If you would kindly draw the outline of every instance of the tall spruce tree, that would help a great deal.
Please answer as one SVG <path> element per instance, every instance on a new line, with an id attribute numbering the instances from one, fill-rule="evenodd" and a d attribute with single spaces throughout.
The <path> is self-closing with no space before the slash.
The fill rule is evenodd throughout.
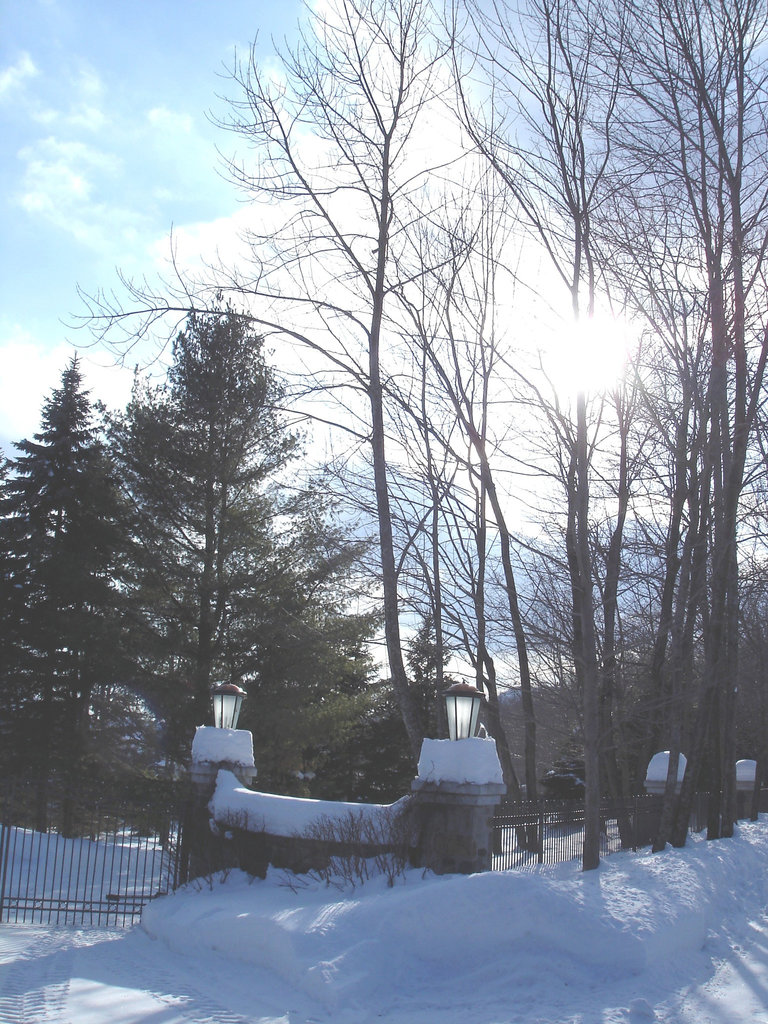
<path id="1" fill-rule="evenodd" d="M 113 450 L 134 510 L 138 554 L 131 589 L 138 615 L 133 647 L 140 687 L 167 718 L 172 752 L 183 756 L 194 726 L 207 722 L 210 686 L 224 679 L 244 684 L 250 695 L 245 721 L 256 733 L 261 781 L 285 789 L 303 768 L 309 775 L 330 734 L 340 738 L 359 701 L 364 699 L 370 667 L 365 642 L 372 629 L 371 616 L 346 614 L 347 592 L 344 583 L 359 551 L 327 524 L 321 491 L 299 485 L 291 462 L 299 455 L 299 440 L 285 425 L 278 408 L 283 394 L 278 378 L 265 362 L 262 343 L 245 317 L 228 308 L 209 315 L 191 314 L 175 341 L 167 382 L 158 387 L 137 382 L 126 414 L 113 424 Z"/>
<path id="2" fill-rule="evenodd" d="M 62 373 L 60 385 L 44 403 L 40 432 L 16 445 L 20 455 L 8 462 L 6 479 L 0 485 L 0 559 L 3 567 L 0 588 L 0 619 L 3 629 L 0 670 L 8 717 L 2 769 L 33 774 L 37 781 L 37 825 L 44 828 L 48 784 L 53 779 L 79 780 L 88 751 L 89 709 L 94 688 L 119 676 L 124 667 L 119 569 L 125 558 L 120 497 L 76 356 Z"/>

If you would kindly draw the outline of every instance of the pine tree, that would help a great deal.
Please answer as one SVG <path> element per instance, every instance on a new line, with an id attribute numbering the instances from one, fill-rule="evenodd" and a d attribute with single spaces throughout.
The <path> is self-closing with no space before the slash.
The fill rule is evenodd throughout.
<path id="1" fill-rule="evenodd" d="M 107 458 L 76 356 L 63 371 L 61 383 L 44 403 L 40 432 L 16 445 L 20 455 L 9 461 L 7 477 L 0 487 L 0 554 L 2 573 L 0 620 L 3 626 L 1 677 L 9 709 L 12 742 L 5 745 L 4 770 L 31 770 L 38 780 L 38 827 L 45 825 L 44 804 L 50 777 L 76 778 L 86 756 L 90 701 L 95 685 L 115 678 L 124 668 L 122 660 L 119 572 L 124 553 L 121 506 L 112 468 Z"/>
<path id="2" fill-rule="evenodd" d="M 347 614 L 344 584 L 358 551 L 327 525 L 322 492 L 296 483 L 299 440 L 285 425 L 278 409 L 283 395 L 278 377 L 265 363 L 262 343 L 243 316 L 228 308 L 209 315 L 191 314 L 175 342 L 167 382 L 158 388 L 137 382 L 126 414 L 113 424 L 113 449 L 134 508 L 138 554 L 131 591 L 140 616 L 133 647 L 146 694 L 167 718 L 172 749 L 182 756 L 195 725 L 208 722 L 210 685 L 227 679 L 243 684 L 249 693 L 244 724 L 253 728 L 259 753 L 260 780 L 285 789 L 321 743 L 320 735 L 338 733 L 364 695 L 371 664 L 364 643 L 372 628 L 371 616 Z"/>

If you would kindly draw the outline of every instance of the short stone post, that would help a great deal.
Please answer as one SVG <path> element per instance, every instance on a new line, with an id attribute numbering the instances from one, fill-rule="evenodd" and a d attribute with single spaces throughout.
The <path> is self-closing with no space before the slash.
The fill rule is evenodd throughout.
<path id="1" fill-rule="evenodd" d="M 759 793 L 759 783 L 756 787 L 757 767 L 757 761 L 749 759 L 737 760 L 735 767 L 737 810 L 737 820 L 744 819 L 758 820 L 758 807 L 755 799 Z"/>
<path id="2" fill-rule="evenodd" d="M 416 866 L 429 868 L 437 874 L 456 873 L 466 874 L 490 870 L 492 866 L 492 829 L 490 820 L 506 792 L 495 742 L 485 738 L 468 738 L 456 741 L 424 739 L 422 746 L 417 776 L 412 783 L 415 848 L 413 859 Z"/>
<path id="3" fill-rule="evenodd" d="M 245 730 L 198 726 L 193 740 L 190 773 L 193 791 L 192 804 L 186 817 L 184 843 L 189 856 L 189 878 L 204 875 L 228 866 L 221 839 L 213 829 L 208 805 L 213 795 L 219 770 L 230 770 L 244 786 L 250 786 L 257 773 L 254 762 L 252 733 Z"/>
<path id="4" fill-rule="evenodd" d="M 650 795 L 661 795 L 665 793 L 670 760 L 670 751 L 661 751 L 653 755 L 648 765 L 644 786 L 646 793 Z M 686 757 L 680 752 L 678 762 L 675 792 L 679 794 L 682 784 L 687 764 Z"/>

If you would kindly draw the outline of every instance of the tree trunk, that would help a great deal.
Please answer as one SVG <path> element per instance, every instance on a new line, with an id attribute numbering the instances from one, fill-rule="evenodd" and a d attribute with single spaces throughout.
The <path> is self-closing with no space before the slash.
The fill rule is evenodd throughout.
<path id="1" fill-rule="evenodd" d="M 371 446 L 378 525 L 383 592 L 385 641 L 391 677 L 414 758 L 418 759 L 424 734 L 424 727 L 408 680 L 403 657 L 400 633 L 398 587 L 388 483 L 380 357 L 380 345 L 383 316 L 390 213 L 389 178 L 389 138 L 386 139 L 382 161 L 382 184 L 378 212 L 378 227 L 377 266 L 372 298 L 372 309 L 369 331 L 368 395 L 371 413 Z"/>

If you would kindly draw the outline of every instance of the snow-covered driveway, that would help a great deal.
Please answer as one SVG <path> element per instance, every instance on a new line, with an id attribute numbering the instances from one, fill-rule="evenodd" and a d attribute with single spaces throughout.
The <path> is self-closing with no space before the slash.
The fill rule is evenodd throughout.
<path id="1" fill-rule="evenodd" d="M 301 1024 L 319 1020 L 308 1000 L 259 969 L 229 962 L 214 955 L 207 959 L 177 955 L 153 941 L 138 928 L 125 932 L 90 929 L 52 929 L 41 926 L 0 926 L 0 1024 L 258 1024 Z"/>

